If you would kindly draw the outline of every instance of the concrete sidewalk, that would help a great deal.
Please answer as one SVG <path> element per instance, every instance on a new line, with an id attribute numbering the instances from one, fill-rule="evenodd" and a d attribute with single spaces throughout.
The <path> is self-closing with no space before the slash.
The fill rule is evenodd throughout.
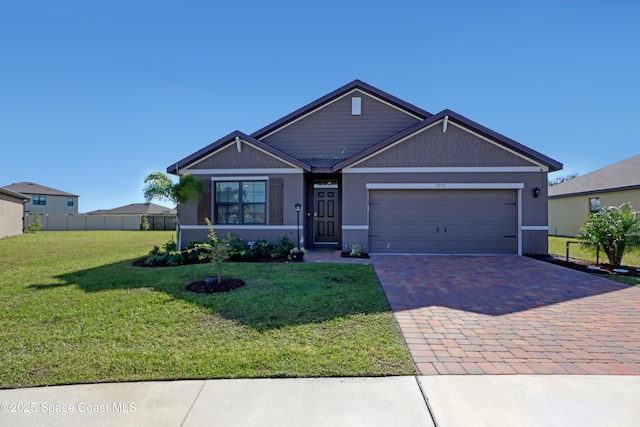
<path id="1" fill-rule="evenodd" d="M 636 426 L 640 417 L 640 402 L 636 392 L 640 389 L 640 376 L 488 376 L 430 376 L 412 377 L 205 380 L 96 384 L 0 390 L 0 425 L 23 426 L 285 426 L 484 426 Z"/>

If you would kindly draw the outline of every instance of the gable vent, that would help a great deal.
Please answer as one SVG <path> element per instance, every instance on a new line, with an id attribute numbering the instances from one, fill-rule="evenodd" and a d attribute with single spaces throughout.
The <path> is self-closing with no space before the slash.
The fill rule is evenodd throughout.
<path id="1" fill-rule="evenodd" d="M 361 97 L 352 97 L 352 115 L 361 115 Z"/>

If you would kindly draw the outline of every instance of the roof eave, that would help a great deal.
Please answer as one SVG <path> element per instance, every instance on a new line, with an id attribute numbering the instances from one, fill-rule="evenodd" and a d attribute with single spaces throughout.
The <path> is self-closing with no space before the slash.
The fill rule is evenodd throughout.
<path id="1" fill-rule="evenodd" d="M 629 186 L 601 189 L 585 191 L 572 192 L 568 193 L 549 195 L 548 198 L 551 199 L 576 196 L 596 194 L 607 193 L 621 191 L 627 191 L 631 190 L 640 189 L 640 184 L 634 185 Z"/>

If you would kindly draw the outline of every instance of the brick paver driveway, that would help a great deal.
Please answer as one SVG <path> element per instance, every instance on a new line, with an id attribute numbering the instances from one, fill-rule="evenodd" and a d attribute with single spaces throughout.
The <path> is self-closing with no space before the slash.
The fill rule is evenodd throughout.
<path id="1" fill-rule="evenodd" d="M 640 288 L 627 286 L 613 281 L 528 258 L 513 256 L 373 256 L 372 261 L 418 368 L 424 374 L 640 374 Z"/>

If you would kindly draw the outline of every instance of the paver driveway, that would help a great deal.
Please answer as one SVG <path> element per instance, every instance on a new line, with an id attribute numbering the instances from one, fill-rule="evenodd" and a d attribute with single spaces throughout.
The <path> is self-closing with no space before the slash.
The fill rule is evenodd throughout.
<path id="1" fill-rule="evenodd" d="M 595 276 L 525 257 L 507 256 L 373 256 L 372 261 L 415 361 L 422 374 L 640 374 L 640 289 Z"/>

